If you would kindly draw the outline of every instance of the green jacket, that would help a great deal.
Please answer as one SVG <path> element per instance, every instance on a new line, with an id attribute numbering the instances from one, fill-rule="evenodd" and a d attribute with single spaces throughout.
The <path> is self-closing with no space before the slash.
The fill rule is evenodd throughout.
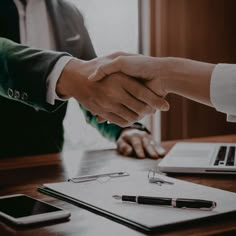
<path id="1" fill-rule="evenodd" d="M 15 103 L 17 106 L 21 104 L 25 107 L 31 107 L 37 112 L 45 113 L 49 115 L 57 114 L 62 109 L 66 106 L 66 102 L 57 101 L 55 105 L 51 105 L 46 102 L 46 79 L 51 70 L 59 58 L 68 54 L 59 52 L 49 51 L 44 51 L 27 47 L 2 38 L 0 38 L 0 95 Z M 33 139 L 37 139 L 37 141 L 39 148 L 30 146 L 23 147 L 17 146 L 16 142 L 10 143 L 9 148 L 12 143 L 12 147 L 9 151 L 5 149 L 1 142 L 0 144 L 0 156 L 25 155 L 61 151 L 63 141 L 57 144 L 56 148 L 52 147 L 53 142 L 47 147 L 40 148 L 42 140 L 38 139 L 38 137 L 30 137 Z M 96 122 L 96 118 L 88 111 L 82 108 L 87 122 L 99 130 L 102 135 L 112 140 L 116 140 L 121 132 L 121 128 L 117 125 L 104 123 L 100 124 Z M 13 125 L 21 126 L 21 117 L 14 117 L 12 124 Z M 53 125 L 53 116 L 50 121 L 50 125 Z M 14 132 L 11 136 L 14 137 Z M 20 139 L 17 140 L 21 143 Z M 26 143 L 30 141 L 28 139 Z"/>

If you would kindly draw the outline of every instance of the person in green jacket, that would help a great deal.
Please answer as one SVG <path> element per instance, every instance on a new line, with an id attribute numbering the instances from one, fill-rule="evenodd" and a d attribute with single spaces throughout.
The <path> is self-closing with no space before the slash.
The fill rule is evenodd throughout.
<path id="1" fill-rule="evenodd" d="M 138 84 L 123 76 L 113 78 L 113 87 L 110 82 L 95 88 L 87 85 L 86 74 L 102 61 L 96 59 L 95 51 L 84 23 L 83 16 L 75 5 L 69 0 L 40 1 L 6 0 L 0 0 L 0 37 L 10 39 L 15 42 L 37 48 L 69 53 L 57 54 L 30 49 L 14 45 L 10 47 L 8 42 L 5 49 L 5 60 L 11 83 L 5 85 L 5 97 L 0 96 L 0 106 L 2 111 L 0 118 L 0 128 L 1 132 L 0 143 L 0 156 L 16 156 L 58 152 L 62 150 L 64 138 L 63 122 L 67 109 L 67 102 L 62 99 L 71 96 L 65 88 L 76 88 L 76 98 L 82 106 L 87 121 L 92 124 L 107 137 L 117 141 L 118 150 L 121 154 L 128 155 L 135 153 L 140 157 L 151 152 L 153 156 L 157 156 L 151 135 L 146 132 L 141 124 L 135 124 L 135 127 L 123 128 L 119 126 L 128 126 L 133 123 L 132 120 L 136 120 L 153 110 L 150 106 L 157 98 L 151 95 L 152 99 L 147 105 L 146 92 L 142 92 L 142 88 L 139 94 L 145 101 L 144 103 L 130 95 L 124 88 L 135 83 L 136 86 L 130 86 L 133 93 L 137 91 Z M 73 80 L 69 84 L 74 86 L 67 86 L 72 71 L 77 73 L 76 78 L 81 80 Z M 96 115 L 100 115 L 110 122 L 99 123 Z M 14 62 L 16 54 L 21 57 L 19 61 Z M 116 55 L 109 56 L 102 59 L 106 60 Z M 79 70 L 72 69 L 66 70 L 74 66 Z M 48 109 L 53 109 L 53 112 L 47 112 Z M 111 122 L 119 125 L 110 124 Z"/>
<path id="2" fill-rule="evenodd" d="M 131 138 L 129 132 L 122 136 L 123 130 L 128 131 L 134 129 L 131 127 L 122 128 L 118 125 L 107 122 L 101 123 L 97 122 L 97 117 L 82 106 L 88 107 L 90 103 L 100 99 L 105 102 L 108 98 L 107 91 L 119 91 L 115 96 L 125 95 L 125 91 L 117 87 L 123 82 L 128 90 L 129 82 L 131 87 L 136 86 L 130 78 L 116 75 L 114 79 L 110 78 L 104 83 L 91 83 L 97 85 L 89 87 L 88 84 L 87 75 L 83 75 L 79 78 L 82 70 L 81 67 L 86 67 L 86 62 L 89 67 L 94 64 L 93 69 L 95 69 L 100 60 L 109 60 L 117 55 L 114 55 L 81 63 L 82 62 L 66 53 L 56 52 L 47 50 L 41 50 L 17 44 L 9 40 L 0 38 L 0 95 L 8 99 L 30 106 L 34 109 L 40 110 L 52 114 L 62 108 L 66 102 L 63 99 L 71 97 L 75 97 L 80 103 L 83 111 L 86 117 L 87 122 L 97 128 L 102 135 L 112 140 L 123 143 L 121 139 L 132 140 L 125 146 L 120 145 L 120 149 L 125 148 L 123 154 L 129 155 L 135 150 L 137 156 L 143 158 L 146 152 L 155 159 L 158 155 L 153 143 L 150 149 L 151 136 L 140 123 L 135 123 L 135 128 L 140 132 Z M 46 92 L 46 79 L 50 71 L 59 59 L 66 56 L 71 57 L 71 61 L 65 67 L 59 79 L 56 89 L 59 96 L 64 98 L 61 100 L 56 100 L 54 105 L 47 103 Z M 104 109 L 103 104 L 99 102 L 94 109 Z M 79 88 L 85 92 L 84 99 L 81 95 L 76 88 Z M 15 117 L 17 123 L 20 125 L 20 118 Z M 6 156 L 2 151 L 0 156 Z M 140 139 L 142 143 L 136 142 Z M 88 102 L 86 99 L 89 93 Z M 89 69 L 88 74 L 92 73 Z M 148 89 L 145 88 L 144 92 Z"/>

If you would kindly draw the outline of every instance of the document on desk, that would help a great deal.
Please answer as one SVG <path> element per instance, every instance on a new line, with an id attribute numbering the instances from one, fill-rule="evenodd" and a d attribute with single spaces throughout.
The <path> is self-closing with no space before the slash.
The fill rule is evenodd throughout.
<path id="1" fill-rule="evenodd" d="M 226 191 L 172 178 L 162 175 L 158 176 L 165 182 L 162 184 L 149 183 L 146 172 L 134 172 L 119 178 L 111 178 L 104 176 L 100 179 L 95 177 L 92 181 L 80 181 L 82 182 L 71 181 L 60 183 L 55 183 L 45 184 L 39 188 L 39 191 L 69 202 L 83 208 L 138 230 L 145 232 L 155 232 L 162 228 L 197 220 L 206 220 L 210 217 L 215 217 L 224 214 L 236 214 L 236 193 Z M 138 204 L 130 202 L 124 202 L 115 200 L 113 195 L 118 195 L 149 196 L 161 198 L 181 198 L 200 199 L 214 201 L 217 205 L 214 209 L 210 210 L 190 209 L 176 208 L 165 206 Z M 164 184 L 169 182 L 174 184 Z"/>

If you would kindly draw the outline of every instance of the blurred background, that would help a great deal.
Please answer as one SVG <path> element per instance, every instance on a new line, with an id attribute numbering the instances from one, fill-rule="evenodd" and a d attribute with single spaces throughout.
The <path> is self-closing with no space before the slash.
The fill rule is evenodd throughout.
<path id="1" fill-rule="evenodd" d="M 82 12 L 96 51 L 99 56 L 111 53 L 115 51 L 126 51 L 135 53 L 137 52 L 153 56 L 169 56 L 182 57 L 209 62 L 216 63 L 222 62 L 229 63 L 236 63 L 236 49 L 235 45 L 236 39 L 236 1 L 232 0 L 131 0 L 98 0 L 72 0 Z M 147 118 L 143 121 L 152 131 L 157 140 L 168 140 L 235 133 L 236 129 L 235 124 L 225 122 L 226 118 L 225 115 L 217 112 L 213 109 L 174 95 L 168 95 L 168 100 L 171 105 L 170 111 Z M 66 129 L 66 144 L 65 148 L 75 146 L 80 143 L 85 146 L 103 147 L 111 144 L 101 138 L 97 131 L 85 124 L 84 119 L 77 108 L 76 102 L 72 100 L 70 104 L 64 124 Z M 84 136 L 79 138 L 79 130 L 84 130 Z"/>

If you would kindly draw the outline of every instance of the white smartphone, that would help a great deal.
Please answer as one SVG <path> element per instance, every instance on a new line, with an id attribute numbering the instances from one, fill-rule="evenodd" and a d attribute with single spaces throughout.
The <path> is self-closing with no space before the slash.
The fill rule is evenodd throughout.
<path id="1" fill-rule="evenodd" d="M 0 196 L 0 217 L 14 224 L 19 225 L 28 225 L 32 224 L 45 222 L 54 220 L 65 219 L 70 217 L 70 212 L 56 206 L 47 203 L 42 201 L 23 194 L 14 194 L 16 195 Z"/>

